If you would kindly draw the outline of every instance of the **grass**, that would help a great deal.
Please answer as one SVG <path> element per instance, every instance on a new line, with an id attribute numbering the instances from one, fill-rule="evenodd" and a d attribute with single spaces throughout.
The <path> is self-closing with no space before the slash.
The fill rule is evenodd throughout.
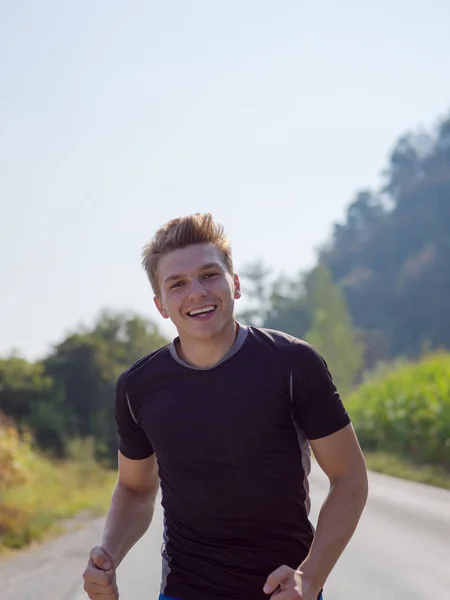
<path id="1" fill-rule="evenodd" d="M 405 459 L 388 453 L 376 451 L 364 451 L 368 469 L 376 472 L 395 477 L 416 482 L 430 485 L 446 489 L 450 489 L 450 472 L 440 467 L 429 465 L 421 465 L 415 464 Z"/>
<path id="2" fill-rule="evenodd" d="M 76 463 L 71 461 L 60 463 L 49 461 L 41 457 L 35 457 L 32 474 L 26 481 L 8 488 L 0 494 L 0 554 L 8 549 L 18 549 L 61 531 L 61 520 L 72 517 L 82 512 L 87 512 L 93 516 L 104 514 L 108 507 L 117 475 L 115 471 L 107 471 L 93 462 Z"/>

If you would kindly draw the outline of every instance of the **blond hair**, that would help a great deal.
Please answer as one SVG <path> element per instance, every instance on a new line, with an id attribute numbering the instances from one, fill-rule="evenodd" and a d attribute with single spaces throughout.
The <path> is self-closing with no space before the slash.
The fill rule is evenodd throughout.
<path id="1" fill-rule="evenodd" d="M 223 253 L 224 261 L 227 270 L 232 276 L 234 273 L 231 246 L 230 241 L 224 231 L 223 226 L 215 221 L 210 213 L 197 213 L 187 216 L 174 218 L 159 228 L 150 242 L 144 246 L 142 253 L 142 265 L 146 272 L 156 296 L 160 293 L 157 275 L 157 268 L 160 258 L 170 252 L 194 244 L 211 243 Z"/>

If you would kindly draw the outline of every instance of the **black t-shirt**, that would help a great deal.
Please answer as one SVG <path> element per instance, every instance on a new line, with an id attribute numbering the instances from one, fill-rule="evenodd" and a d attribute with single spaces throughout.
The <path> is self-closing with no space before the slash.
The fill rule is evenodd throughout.
<path id="1" fill-rule="evenodd" d="M 178 358 L 176 351 L 178 340 L 139 360 L 118 378 L 115 402 L 120 451 L 129 459 L 143 459 L 156 452 L 160 476 L 164 517 L 164 536 L 161 593 L 182 600 L 268 600 L 262 589 L 269 572 L 284 564 L 297 568 L 307 555 L 315 532 L 309 518 L 308 476 L 310 468 L 310 450 L 308 440 L 324 437 L 346 426 L 350 421 L 324 360 L 310 345 L 282 332 L 241 325 L 236 341 L 226 356 L 215 366 L 204 370 L 189 366 Z"/>

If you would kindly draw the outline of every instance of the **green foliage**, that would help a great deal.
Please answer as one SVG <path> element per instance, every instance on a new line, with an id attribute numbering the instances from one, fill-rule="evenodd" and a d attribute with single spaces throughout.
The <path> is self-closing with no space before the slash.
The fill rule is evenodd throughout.
<path id="1" fill-rule="evenodd" d="M 365 448 L 384 451 L 404 456 L 416 463 L 428 463 L 450 469 L 450 353 L 436 353 L 428 356 L 418 363 L 411 363 L 400 365 L 379 378 L 375 378 L 359 388 L 346 400 L 346 407 L 352 418 L 362 444 Z"/>
<path id="2" fill-rule="evenodd" d="M 302 338 L 311 325 L 311 315 L 306 303 L 304 285 L 302 276 L 290 279 L 285 276 L 272 277 L 272 270 L 260 260 L 244 265 L 240 274 L 243 292 L 243 297 L 247 309 L 237 314 L 237 319 L 245 324 L 260 326 L 287 332 L 297 337 Z"/>
<path id="3" fill-rule="evenodd" d="M 48 396 L 52 389 L 52 382 L 51 378 L 45 376 L 42 363 L 29 363 L 24 359 L 16 356 L 12 356 L 6 359 L 0 359 L 0 380 L 1 408 L 8 415 L 19 421 L 30 413 L 30 404 L 39 403 Z"/>
<path id="4" fill-rule="evenodd" d="M 95 514 L 102 514 L 108 506 L 116 476 L 116 472 L 103 469 L 92 460 L 93 448 L 89 441 L 74 440 L 70 445 L 71 460 L 60 462 L 46 458 L 36 450 L 34 442 L 29 433 L 20 434 L 18 430 L 9 425 L 5 427 L 0 424 L 0 555 L 5 548 L 20 548 L 34 541 L 42 539 L 45 535 L 55 530 L 55 524 L 62 518 L 70 517 L 85 509 Z"/>
<path id="5" fill-rule="evenodd" d="M 33 468 L 35 465 L 35 457 L 32 446 L 32 442 L 29 433 L 21 437 L 17 430 L 12 427 L 4 428 L 0 428 L 0 502 L 2 497 L 2 493 L 8 488 L 26 483 L 32 475 Z"/>
<path id="6" fill-rule="evenodd" d="M 258 261 L 249 265 L 243 270 L 242 279 L 244 292 L 250 295 L 249 309 L 237 317 L 248 323 L 261 325 L 268 328 L 283 331 L 309 342 L 324 356 L 340 391 L 344 395 L 350 391 L 362 369 L 363 345 L 358 337 L 358 332 L 354 330 L 342 292 L 332 281 L 330 272 L 323 266 L 319 266 L 306 275 L 295 277 L 291 280 L 281 277 L 275 280 L 269 280 L 270 270 Z"/>
<path id="7" fill-rule="evenodd" d="M 31 431 L 40 448 L 60 458 L 69 456 L 78 442 L 78 454 L 84 445 L 94 458 L 112 465 L 116 459 L 116 431 L 112 408 L 116 381 L 120 373 L 138 359 L 167 343 L 154 324 L 134 314 L 103 312 L 92 328 L 85 328 L 66 337 L 42 362 L 30 363 L 22 358 L 14 356 L 0 360 L 0 409 L 15 421 L 21 431 Z"/>
<path id="8" fill-rule="evenodd" d="M 338 389 L 343 396 L 347 395 L 353 386 L 361 369 L 362 363 L 363 349 L 362 345 L 358 343 L 356 333 L 353 328 L 343 295 L 340 289 L 333 284 L 329 271 L 324 266 L 320 266 L 309 274 L 306 284 L 306 293 L 307 301 L 313 316 L 311 329 L 305 334 L 305 339 L 320 352 L 327 362 Z"/>
<path id="9" fill-rule="evenodd" d="M 112 408 L 115 386 L 119 374 L 138 359 L 168 342 L 159 334 L 155 325 L 135 315 L 115 314 L 104 312 L 92 329 L 70 335 L 64 340 L 44 362 L 46 373 L 50 375 L 57 384 L 65 400 L 66 422 L 66 439 L 95 437 L 95 457 L 99 460 L 109 462 L 115 459 L 116 447 L 116 430 Z"/>
<path id="10" fill-rule="evenodd" d="M 28 428 L 34 431 L 37 443 L 44 448 L 51 448 L 57 453 L 62 452 L 66 417 L 64 411 L 63 399 L 56 389 L 53 378 L 45 373 L 44 365 L 40 362 L 30 363 L 24 359 L 16 356 L 12 356 L 6 359 L 0 360 L 0 409 L 17 423 L 22 431 Z"/>
<path id="11" fill-rule="evenodd" d="M 273 282 L 270 297 L 270 304 L 266 313 L 263 323 L 265 327 L 287 332 L 295 336 L 300 339 L 304 338 L 312 323 L 313 314 L 306 295 L 304 280 L 304 276 L 300 275 L 289 280 L 287 277 L 280 277 Z"/>

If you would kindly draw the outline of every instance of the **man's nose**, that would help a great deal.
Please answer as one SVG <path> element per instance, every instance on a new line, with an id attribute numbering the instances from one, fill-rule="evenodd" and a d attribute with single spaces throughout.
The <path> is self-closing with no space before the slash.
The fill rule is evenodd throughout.
<path id="1" fill-rule="evenodd" d="M 207 294 L 207 290 L 203 284 L 200 280 L 195 280 L 191 283 L 189 296 L 192 298 L 200 296 L 204 296 Z"/>

